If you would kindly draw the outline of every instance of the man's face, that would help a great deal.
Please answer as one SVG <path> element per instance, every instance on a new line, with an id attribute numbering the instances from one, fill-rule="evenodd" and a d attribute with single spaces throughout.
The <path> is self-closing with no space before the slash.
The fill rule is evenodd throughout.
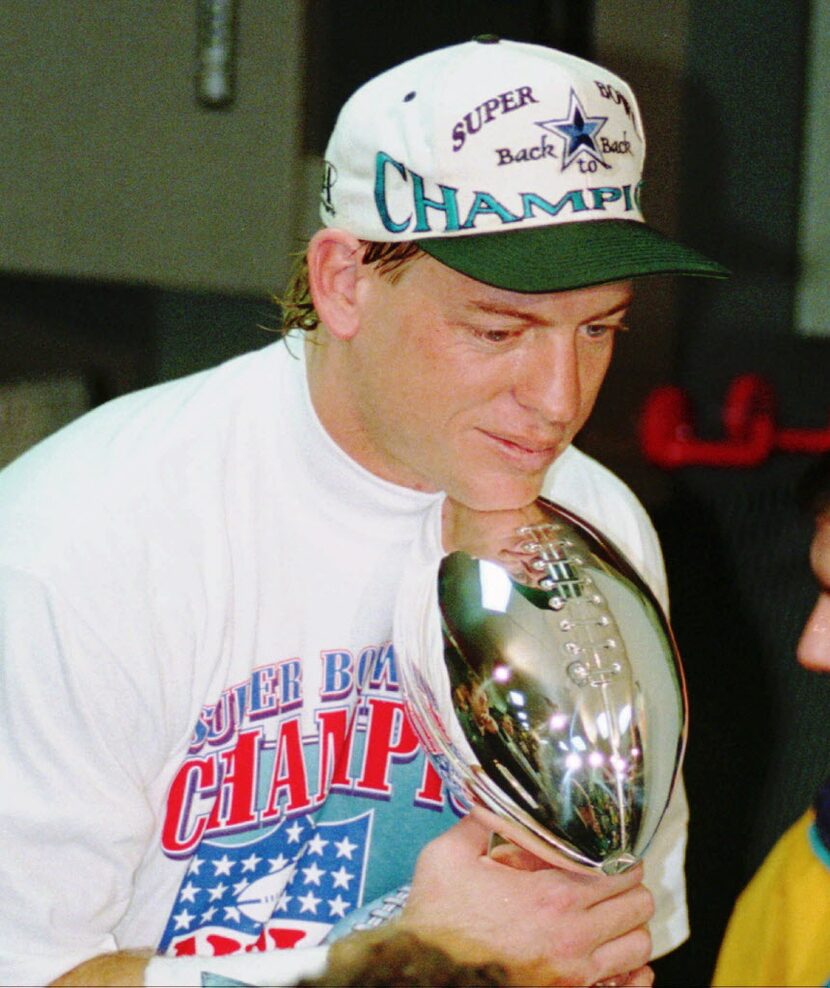
<path id="1" fill-rule="evenodd" d="M 830 671 L 830 511 L 818 518 L 810 552 L 811 565 L 819 586 L 819 595 L 813 610 L 804 627 L 797 651 L 798 660 L 804 667 L 818 671 Z"/>
<path id="2" fill-rule="evenodd" d="M 344 383 L 351 398 L 348 414 L 342 410 L 336 438 L 352 456 L 376 474 L 398 484 L 426 491 L 444 490 L 457 501 L 480 510 L 521 507 L 537 497 L 546 471 L 586 421 L 608 368 L 616 332 L 622 329 L 632 293 L 628 282 L 557 293 L 528 295 L 489 287 L 456 272 L 428 257 L 421 257 L 408 266 L 396 284 L 365 265 L 357 285 L 360 315 L 359 330 L 349 342 Z"/>

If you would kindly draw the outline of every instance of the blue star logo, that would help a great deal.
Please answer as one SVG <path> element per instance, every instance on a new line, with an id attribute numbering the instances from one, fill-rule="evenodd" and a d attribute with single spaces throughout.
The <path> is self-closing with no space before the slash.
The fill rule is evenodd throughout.
<path id="1" fill-rule="evenodd" d="M 564 149 L 562 164 L 563 171 L 582 155 L 586 154 L 592 159 L 605 167 L 609 167 L 605 161 L 596 139 L 600 131 L 607 121 L 608 117 L 598 116 L 588 116 L 575 92 L 571 89 L 569 110 L 566 118 L 538 121 L 537 125 L 563 139 Z M 595 164 L 591 170 L 596 169 Z"/>

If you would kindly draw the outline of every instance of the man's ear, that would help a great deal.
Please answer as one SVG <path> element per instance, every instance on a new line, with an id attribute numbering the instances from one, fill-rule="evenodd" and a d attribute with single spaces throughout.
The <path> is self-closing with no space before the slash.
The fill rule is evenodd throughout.
<path id="1" fill-rule="evenodd" d="M 329 331 L 336 339 L 348 340 L 356 334 L 359 324 L 356 300 L 356 289 L 362 246 L 357 238 L 343 230 L 325 228 L 314 234 L 308 245 L 307 255 L 309 288 L 316 312 Z"/>

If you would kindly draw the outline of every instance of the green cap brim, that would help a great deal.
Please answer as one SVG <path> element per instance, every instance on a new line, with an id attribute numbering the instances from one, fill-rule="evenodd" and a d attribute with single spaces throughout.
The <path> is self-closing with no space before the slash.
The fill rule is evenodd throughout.
<path id="1" fill-rule="evenodd" d="M 518 230 L 463 236 L 421 239 L 416 242 L 427 253 L 443 264 L 480 282 L 500 288 L 526 293 L 563 291 L 658 274 L 669 274 L 721 278 L 730 276 L 727 269 L 696 251 L 677 243 L 642 223 L 628 220 L 605 220 L 555 224 Z"/>

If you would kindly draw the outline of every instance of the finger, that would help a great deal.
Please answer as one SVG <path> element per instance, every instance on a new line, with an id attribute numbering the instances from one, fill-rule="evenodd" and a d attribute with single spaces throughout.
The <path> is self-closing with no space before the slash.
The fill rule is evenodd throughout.
<path id="1" fill-rule="evenodd" d="M 596 872 L 588 876 L 590 882 L 589 889 L 590 896 L 586 903 L 590 906 L 598 906 L 639 887 L 643 887 L 644 870 L 642 864 L 637 865 L 618 875 L 609 876 Z"/>
<path id="2" fill-rule="evenodd" d="M 490 849 L 490 856 L 492 860 L 518 870 L 535 871 L 555 867 L 528 851 L 511 842 L 507 842 L 497 844 Z"/>
<path id="3" fill-rule="evenodd" d="M 474 815 L 470 814 L 459 821 L 438 837 L 436 841 L 444 845 L 449 853 L 456 854 L 468 859 L 477 858 L 487 854 L 491 831 L 477 820 Z"/>
<path id="4" fill-rule="evenodd" d="M 653 969 L 649 966 L 644 966 L 636 971 L 630 972 L 626 979 L 621 983 L 623 988 L 650 988 L 654 983 L 655 977 Z"/>
<path id="5" fill-rule="evenodd" d="M 647 965 L 651 952 L 652 942 L 647 927 L 640 927 L 605 943 L 594 951 L 593 958 L 594 967 L 598 974 L 595 983 L 620 976 L 620 972 L 638 972 Z M 628 981 L 623 980 L 620 984 L 627 985 Z"/>
<path id="6" fill-rule="evenodd" d="M 639 885 L 634 888 L 603 900 L 590 907 L 597 929 L 603 931 L 605 941 L 611 940 L 639 927 L 644 927 L 654 915 L 654 899 L 649 890 L 643 885 Z"/>
<path id="7" fill-rule="evenodd" d="M 592 888 L 597 879 L 603 882 L 603 877 L 596 872 L 577 866 L 551 847 L 544 845 L 548 856 L 541 856 L 527 846 L 516 841 L 521 839 L 507 832 L 502 833 L 501 821 L 492 814 L 486 819 L 478 809 L 480 821 L 500 828 L 493 834 L 497 841 L 492 844 L 489 851 L 489 859 L 519 870 L 532 871 L 549 870 L 569 876 L 575 884 L 581 884 Z M 584 905 L 590 905 L 596 898 L 592 895 L 582 900 Z M 615 890 L 611 890 L 606 894 L 614 894 Z"/>
<path id="8" fill-rule="evenodd" d="M 552 870 L 566 876 L 575 885 L 580 885 L 584 890 L 583 904 L 588 908 L 592 908 L 599 904 L 642 886 L 643 871 L 641 864 L 618 876 L 607 876 L 596 873 L 589 873 L 572 870 L 566 867 L 561 868 L 544 860 L 506 838 L 503 843 L 490 847 L 489 856 L 492 860 L 516 869 L 528 871 Z M 643 913 L 641 918 L 633 925 L 639 925 L 648 921 L 651 913 Z M 613 936 L 626 932 L 629 927 L 619 927 L 615 924 Z M 626 904 L 619 904 L 614 906 L 613 912 L 619 913 L 626 908 Z M 650 901 L 650 893 L 646 893 L 647 897 L 646 902 Z"/>
<path id="9" fill-rule="evenodd" d="M 654 972 L 649 966 L 645 966 L 635 971 L 616 975 L 594 983 L 593 988 L 651 988 L 654 982 Z"/>

